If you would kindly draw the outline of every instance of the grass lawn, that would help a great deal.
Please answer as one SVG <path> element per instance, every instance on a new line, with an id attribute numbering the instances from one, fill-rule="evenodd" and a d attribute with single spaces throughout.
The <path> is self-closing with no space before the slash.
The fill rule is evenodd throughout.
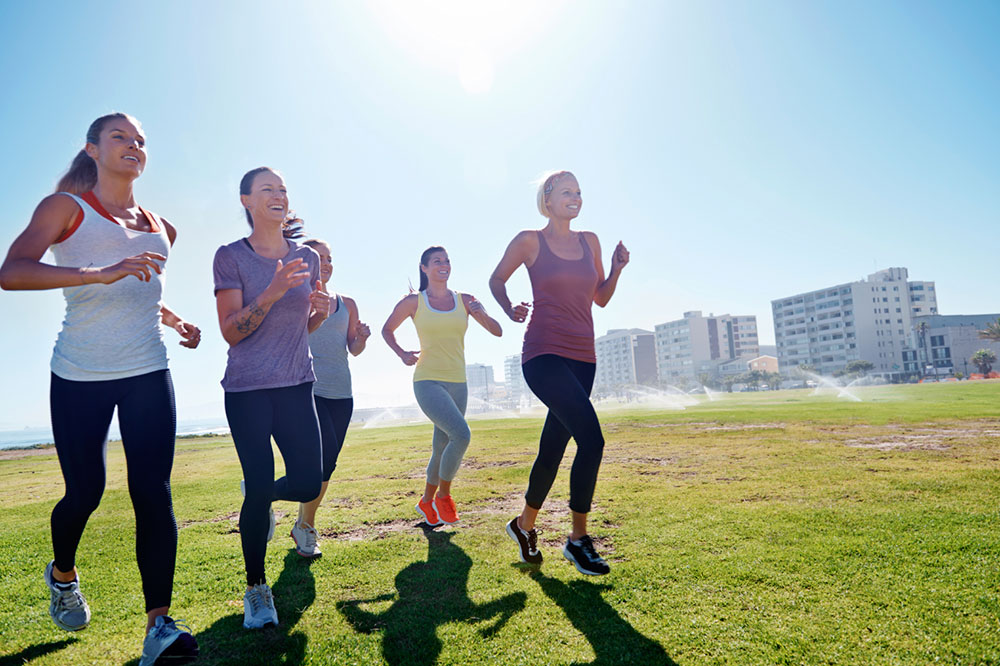
<path id="1" fill-rule="evenodd" d="M 237 526 L 240 468 L 229 438 L 179 439 L 173 475 L 173 493 L 180 532 L 172 614 L 190 624 L 203 650 L 199 664 L 701 664 L 855 664 L 1000 663 L 1000 381 L 860 388 L 861 403 L 803 390 L 729 395 L 679 411 L 642 409 L 601 412 L 607 444 L 591 520 L 591 533 L 613 568 L 608 577 L 583 577 L 560 555 L 568 524 L 568 480 L 573 444 L 538 524 L 545 562 L 537 571 L 520 564 L 503 524 L 518 512 L 541 425 L 539 418 L 473 421 L 473 440 L 454 487 L 462 522 L 433 532 L 420 529 L 415 510 L 430 444 L 430 425 L 351 430 L 318 520 L 324 557 L 310 564 L 295 554 L 289 535 L 296 506 L 277 502 L 278 529 L 266 560 L 281 626 L 252 633 L 242 629 L 243 565 Z M 63 486 L 53 450 L 0 458 L 0 664 L 134 664 L 140 653 L 144 616 L 121 446 L 108 448 L 109 486 L 84 535 L 76 562 L 94 616 L 88 629 L 70 635 L 51 623 L 42 572 L 51 555 L 48 519 Z"/>

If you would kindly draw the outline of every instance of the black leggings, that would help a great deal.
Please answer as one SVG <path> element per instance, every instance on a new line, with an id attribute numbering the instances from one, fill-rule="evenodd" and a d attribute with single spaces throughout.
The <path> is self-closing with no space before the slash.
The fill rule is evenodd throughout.
<path id="1" fill-rule="evenodd" d="M 525 497 L 526 505 L 540 510 L 553 483 L 570 437 L 576 441 L 577 449 L 570 475 L 570 510 L 579 513 L 589 513 L 603 453 L 604 440 L 599 421 L 589 398 L 596 371 L 596 364 L 574 360 L 551 354 L 545 354 L 531 359 L 522 365 L 524 378 L 530 389 L 549 409 L 540 438 L 538 454 L 532 468 Z"/>
<path id="2" fill-rule="evenodd" d="M 312 397 L 312 381 L 295 386 L 225 393 L 225 411 L 244 476 L 246 493 L 241 509 L 239 525 L 248 586 L 265 582 L 265 561 L 270 504 L 275 500 L 309 502 L 317 497 L 321 489 L 322 461 L 320 434 Z M 286 476 L 274 481 L 274 462 L 271 444 L 272 435 L 284 460 Z"/>
<path id="3" fill-rule="evenodd" d="M 343 444 L 353 411 L 353 398 L 337 399 L 324 398 L 317 395 L 314 398 L 322 440 L 323 481 L 327 483 L 335 469 Z"/>
<path id="4" fill-rule="evenodd" d="M 55 566 L 62 572 L 72 572 L 79 542 L 90 515 L 99 505 L 106 484 L 106 445 L 110 425 L 116 406 L 127 468 L 127 481 L 135 515 L 136 535 L 136 555 L 147 611 L 170 605 L 177 546 L 177 527 L 172 507 L 170 479 L 175 444 L 176 418 L 172 381 L 168 369 L 127 378 L 97 381 L 70 381 L 52 374 L 50 389 L 51 420 L 56 449 L 65 484 L 65 494 L 51 512 L 51 526 Z"/>

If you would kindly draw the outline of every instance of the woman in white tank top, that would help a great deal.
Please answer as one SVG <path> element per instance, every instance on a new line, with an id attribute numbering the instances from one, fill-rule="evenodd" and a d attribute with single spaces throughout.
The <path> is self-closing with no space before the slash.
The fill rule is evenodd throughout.
<path id="1" fill-rule="evenodd" d="M 75 554 L 89 516 L 98 506 L 104 489 L 107 433 L 116 408 L 128 470 L 129 489 L 136 516 L 136 549 L 146 605 L 147 629 L 140 666 L 168 656 L 177 664 L 194 658 L 198 652 L 196 640 L 168 615 L 176 554 L 177 532 L 170 490 L 176 420 L 173 390 L 160 323 L 179 332 L 182 346 L 194 349 L 200 343 L 200 329 L 179 317 L 162 302 L 163 269 L 177 232 L 171 224 L 135 204 L 132 183 L 142 174 L 146 161 L 145 136 L 137 120 L 121 112 L 97 118 L 88 130 L 85 148 L 77 155 L 54 193 L 41 201 L 27 227 L 12 244 L 0 271 L 0 287 L 7 290 L 64 289 L 67 313 L 52 356 L 51 399 L 53 435 L 67 491 L 52 512 L 53 561 L 47 566 L 44 577 L 50 589 L 50 614 L 58 627 L 72 632 L 87 627 L 91 612 L 80 590 L 75 563 Z M 51 248 L 57 265 L 41 263 L 42 255 Z"/>

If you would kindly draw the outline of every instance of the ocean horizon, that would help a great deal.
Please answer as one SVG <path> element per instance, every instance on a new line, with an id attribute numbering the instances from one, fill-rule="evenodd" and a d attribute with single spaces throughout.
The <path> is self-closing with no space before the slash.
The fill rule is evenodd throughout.
<path id="1" fill-rule="evenodd" d="M 12 429 L 0 430 L 0 450 L 49 445 L 54 443 L 51 427 L 35 427 L 27 426 L 21 429 Z M 177 437 L 216 434 L 229 434 L 228 422 L 223 418 L 185 421 L 178 421 L 177 432 Z M 112 424 L 108 436 L 109 440 L 121 440 L 116 418 Z"/>

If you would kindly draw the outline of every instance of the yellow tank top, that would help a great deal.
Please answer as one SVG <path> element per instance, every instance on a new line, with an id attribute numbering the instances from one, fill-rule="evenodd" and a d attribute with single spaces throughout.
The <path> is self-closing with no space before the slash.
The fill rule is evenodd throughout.
<path id="1" fill-rule="evenodd" d="M 464 336 L 468 326 L 468 317 L 460 292 L 452 292 L 455 302 L 454 308 L 448 311 L 442 311 L 432 308 L 428 302 L 426 292 L 418 292 L 418 303 L 413 318 L 420 343 L 420 353 L 413 377 L 413 381 L 428 380 L 462 383 L 466 382 L 464 351 Z"/>

